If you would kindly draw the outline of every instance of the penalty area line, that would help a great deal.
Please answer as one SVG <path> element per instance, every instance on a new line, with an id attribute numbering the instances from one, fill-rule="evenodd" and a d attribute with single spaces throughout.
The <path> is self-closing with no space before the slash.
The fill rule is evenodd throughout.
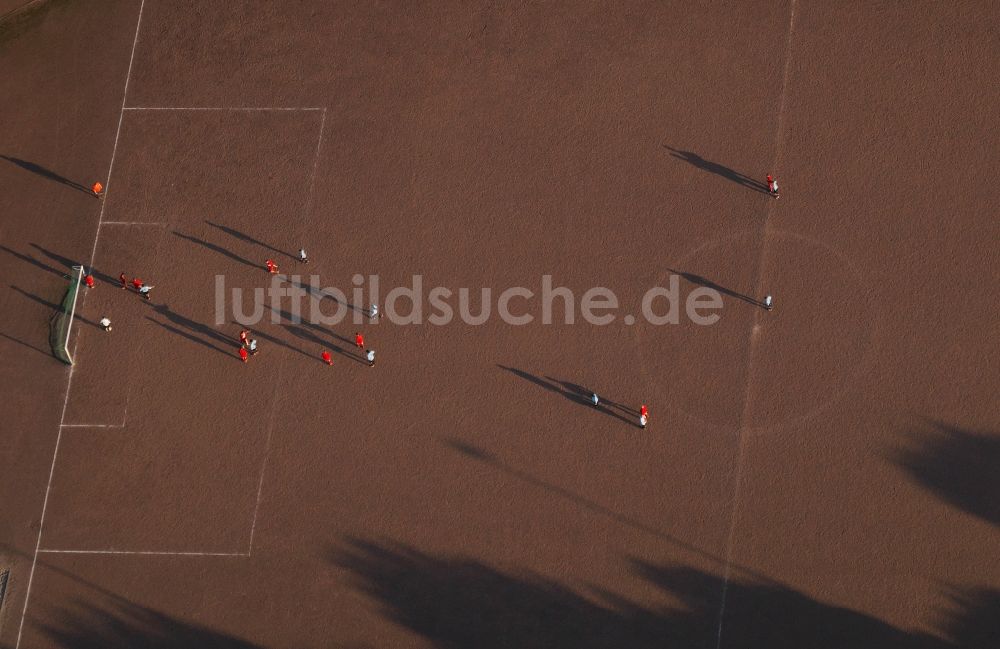
<path id="1" fill-rule="evenodd" d="M 190 556 L 213 557 L 249 557 L 249 553 L 245 552 L 203 552 L 181 551 L 142 551 L 120 550 L 81 550 L 59 549 L 39 549 L 38 553 L 54 554 L 95 555 L 130 555 L 153 556 Z"/>
<path id="2" fill-rule="evenodd" d="M 116 429 L 121 428 L 125 428 L 125 424 L 123 423 L 121 424 L 61 424 L 60 427 L 63 428 L 111 428 Z"/>
<path id="3" fill-rule="evenodd" d="M 169 224 L 165 222 L 151 222 L 129 221 L 103 221 L 100 225 L 112 225 L 135 226 L 150 226 L 165 227 Z"/>
<path id="4" fill-rule="evenodd" d="M 234 106 L 232 107 L 126 107 L 122 110 L 129 111 L 235 111 L 257 112 L 278 111 L 321 111 L 326 109 L 323 107 L 242 107 Z"/>
<path id="5" fill-rule="evenodd" d="M 124 410 L 122 422 L 118 424 L 72 424 L 60 423 L 60 429 L 65 428 L 95 428 L 118 429 L 123 429 L 126 427 L 127 419 L 128 404 L 126 399 L 126 405 Z M 74 346 L 74 354 L 76 348 Z"/>

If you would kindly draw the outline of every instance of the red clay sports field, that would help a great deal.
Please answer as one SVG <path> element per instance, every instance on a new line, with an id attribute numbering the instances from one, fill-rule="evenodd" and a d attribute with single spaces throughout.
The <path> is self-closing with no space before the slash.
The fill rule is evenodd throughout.
<path id="1" fill-rule="evenodd" d="M 175 647 L 362 648 L 994 648 L 1000 645 L 1000 449 L 997 204 L 998 11 L 991 2 L 426 2 L 81 0 L 0 1 L 0 431 L 0 645 L 6 649 Z M 247 294 L 270 283 L 264 260 L 297 274 L 299 247 L 309 250 L 309 273 L 350 293 L 354 276 L 377 275 L 384 292 L 421 276 L 426 287 L 540 290 L 544 275 L 579 298 L 593 286 L 613 290 L 621 306 L 611 324 L 567 323 L 411 325 L 295 322 L 288 312 L 250 327 L 262 351 L 241 364 L 232 314 L 216 320 L 216 277 Z M 654 324 L 636 316 L 645 291 L 673 283 L 683 300 L 702 287 L 721 296 L 716 324 Z M 80 295 L 69 341 L 73 366 L 53 358 L 48 331 L 77 264 L 93 272 L 97 285 Z M 148 301 L 116 285 L 121 271 L 155 286 Z M 359 329 L 379 358 L 369 369 L 353 343 Z M 760 189 L 768 172 L 781 181 L 780 201 Z M 516 310 L 537 313 L 537 301 L 518 297 Z M 650 408 L 649 427 L 636 426 L 639 404 Z M 87 193 L 94 180 L 107 187 L 103 201 Z"/>

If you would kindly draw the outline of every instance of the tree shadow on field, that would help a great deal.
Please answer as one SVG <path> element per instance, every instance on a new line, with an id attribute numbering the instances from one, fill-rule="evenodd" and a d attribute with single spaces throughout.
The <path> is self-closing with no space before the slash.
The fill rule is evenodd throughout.
<path id="1" fill-rule="evenodd" d="M 618 512 L 586 498 L 571 490 L 546 481 L 518 468 L 513 467 L 490 452 L 459 440 L 452 438 L 443 440 L 445 445 L 473 460 L 546 492 L 559 497 L 593 514 L 605 517 L 618 523 L 709 561 L 723 570 L 727 564 L 723 559 L 715 555 L 665 532 L 625 516 Z M 763 580 L 766 578 L 751 569 L 730 561 L 729 566 L 743 574 Z"/>
<path id="2" fill-rule="evenodd" d="M 663 147 L 671 151 L 671 156 L 688 163 L 702 170 L 716 175 L 747 188 L 760 193 L 769 194 L 766 184 L 718 163 L 707 160 L 693 152 L 676 149 L 664 143 Z"/>
<path id="3" fill-rule="evenodd" d="M 896 451 L 893 460 L 908 472 L 915 481 L 952 505 L 996 526 L 1000 526 L 1000 434 L 974 431 L 938 422 L 928 422 L 928 428 L 913 431 L 916 446 Z"/>
<path id="4" fill-rule="evenodd" d="M 219 230 L 242 241 L 256 245 L 281 255 L 297 260 L 296 256 L 287 252 L 274 247 L 245 233 L 230 227 L 205 220 L 206 224 Z"/>
<path id="5" fill-rule="evenodd" d="M 956 647 L 968 647 L 976 649 L 1000 646 L 1000 589 L 981 588 L 967 591 L 956 589 L 950 593 L 952 606 L 945 616 L 942 625 L 947 637 L 953 641 Z"/>
<path id="6" fill-rule="evenodd" d="M 265 269 L 264 263 L 255 263 L 245 258 L 240 256 L 221 246 L 190 235 L 184 234 L 175 230 L 171 234 L 180 238 L 199 245 L 224 256 L 234 261 L 256 269 Z"/>
<path id="7" fill-rule="evenodd" d="M 37 28 L 42 20 L 47 17 L 52 9 L 60 9 L 72 4 L 71 0 L 59 0 L 33 1 L 26 0 L 18 2 L 7 2 L 8 7 L 14 4 L 14 7 L 5 13 L 0 13 L 0 44 L 5 44 Z"/>
<path id="8" fill-rule="evenodd" d="M 93 196 L 91 189 L 77 182 L 73 181 L 50 170 L 38 164 L 15 157 L 4 155 L 0 155 L 0 159 L 3 159 L 27 171 L 84 193 Z"/>
<path id="9" fill-rule="evenodd" d="M 667 268 L 667 271 L 678 276 L 695 285 L 711 289 L 717 292 L 762 308 L 765 306 L 763 302 L 752 297 L 721 286 L 710 280 L 701 276 L 694 274 Z"/>
<path id="10" fill-rule="evenodd" d="M 47 615 L 40 625 L 41 631 L 57 646 L 67 649 L 134 649 L 140 647 L 147 649 L 262 649 L 260 646 L 236 637 L 183 621 L 154 610 L 126 602 L 119 598 L 112 604 L 101 607 L 79 600 L 51 616 Z"/>
<path id="11" fill-rule="evenodd" d="M 600 404 L 595 407 L 590 399 L 594 391 L 571 382 L 557 380 L 550 377 L 539 377 L 522 370 L 497 364 L 498 367 L 549 391 L 559 395 L 576 404 L 586 406 L 590 409 L 596 411 L 641 429 L 637 417 L 632 420 L 611 409 L 611 407 L 623 408 L 618 404 L 608 400 L 605 404 L 605 399 L 599 396 Z"/>
<path id="12" fill-rule="evenodd" d="M 651 585 L 658 591 L 657 604 L 641 603 L 594 585 L 576 589 L 529 570 L 499 569 L 470 557 L 432 555 L 403 544 L 350 539 L 328 551 L 330 563 L 348 572 L 353 586 L 380 605 L 383 617 L 441 649 L 763 649 L 947 649 L 951 648 L 996 649 L 988 634 L 995 623 L 982 614 L 994 609 L 996 593 L 972 593 L 953 615 L 947 632 L 957 643 L 901 629 L 866 614 L 820 602 L 806 594 L 779 583 L 729 578 L 724 587 L 722 577 L 690 567 L 657 564 L 629 559 L 633 579 L 645 593 Z M 966 638 L 972 644 L 956 644 Z"/>
<path id="13" fill-rule="evenodd" d="M 78 599 L 54 612 L 45 615 L 37 627 L 52 641 L 53 645 L 67 649 L 262 649 L 257 645 L 229 635 L 176 619 L 152 609 L 134 604 L 121 595 L 76 574 L 70 569 L 36 558 L 37 565 L 88 590 L 87 600 Z M 33 556 L 1 543 L 0 550 L 17 555 L 31 562 Z M 97 606 L 98 601 L 104 602 L 104 606 Z"/>

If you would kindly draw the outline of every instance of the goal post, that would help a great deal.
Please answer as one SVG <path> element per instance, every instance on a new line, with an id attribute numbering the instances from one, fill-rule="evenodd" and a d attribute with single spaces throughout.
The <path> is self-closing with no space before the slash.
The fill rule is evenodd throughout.
<path id="1" fill-rule="evenodd" d="M 84 270 L 83 266 L 73 266 L 70 278 L 70 284 L 59 307 L 50 320 L 50 344 L 53 354 L 59 359 L 68 364 L 73 365 L 73 360 L 69 350 L 69 340 L 77 303 L 77 299 L 82 282 Z"/>

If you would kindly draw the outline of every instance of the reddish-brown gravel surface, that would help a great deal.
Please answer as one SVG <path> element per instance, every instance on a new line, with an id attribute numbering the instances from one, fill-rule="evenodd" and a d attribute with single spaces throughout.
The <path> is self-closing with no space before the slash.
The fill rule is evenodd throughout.
<path id="1" fill-rule="evenodd" d="M 997 183 L 998 13 L 995 3 L 751 2 L 514 3 L 83 1 L 40 2 L 0 23 L 0 390 L 0 646 L 11 649 L 172 647 L 671 648 L 994 648 L 1000 645 L 1000 454 Z M 433 286 L 478 290 L 528 286 L 537 296 L 512 304 L 537 316 L 531 324 L 375 324 L 290 322 L 288 301 L 253 329 L 262 353 L 240 364 L 233 313 L 216 324 L 216 277 L 247 296 L 271 282 L 262 264 L 270 257 L 285 272 L 314 274 L 351 297 L 353 275 L 378 275 L 383 294 L 420 274 L 425 295 Z M 674 281 L 684 299 L 702 284 L 721 290 L 723 306 L 715 325 L 628 323 L 647 289 Z M 596 285 L 614 290 L 621 306 L 612 324 L 542 324 L 539 298 L 544 274 L 579 297 Z M 48 351 L 48 321 L 78 263 L 91 264 L 98 284 L 80 299 L 72 371 Z M 116 286 L 121 271 L 155 286 L 149 301 Z M 359 328 L 379 357 L 368 369 L 352 343 Z M 781 181 L 780 201 L 761 191 L 767 172 Z M 103 203 L 86 192 L 96 179 L 108 185 Z M 642 403 L 653 413 L 647 429 L 635 424 Z M 776 299 L 770 313 L 754 303 L 767 293 Z M 300 245 L 310 252 L 309 267 L 293 260 Z M 599 409 L 585 403 L 592 390 L 605 400 Z"/>

